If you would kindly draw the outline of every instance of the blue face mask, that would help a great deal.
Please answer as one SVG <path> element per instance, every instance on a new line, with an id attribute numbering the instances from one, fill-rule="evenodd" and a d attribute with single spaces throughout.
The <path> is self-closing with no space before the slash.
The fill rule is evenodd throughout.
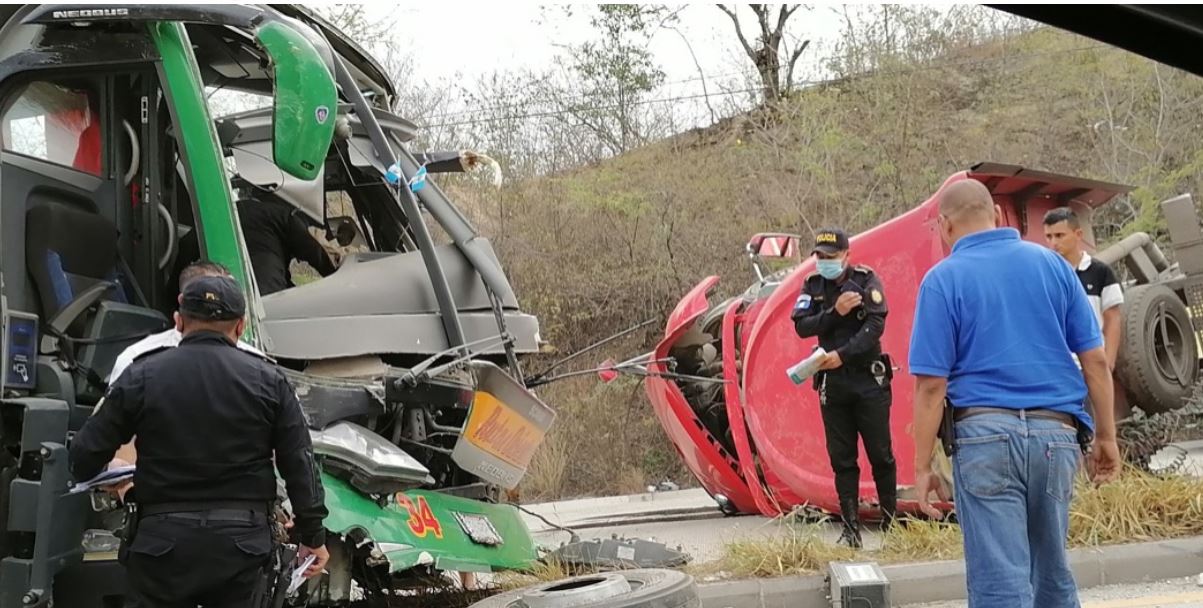
<path id="1" fill-rule="evenodd" d="M 844 271 L 844 264 L 842 260 L 834 260 L 820 259 L 816 261 L 818 274 L 829 280 L 834 280 L 840 277 Z"/>

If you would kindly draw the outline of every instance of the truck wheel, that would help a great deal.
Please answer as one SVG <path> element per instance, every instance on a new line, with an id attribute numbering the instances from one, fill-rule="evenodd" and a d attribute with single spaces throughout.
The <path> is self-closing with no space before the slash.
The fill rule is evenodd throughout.
<path id="1" fill-rule="evenodd" d="M 664 569 L 639 569 L 580 576 L 532 586 L 496 595 L 471 605 L 469 608 L 699 608 L 701 603 L 693 577 L 679 571 Z"/>
<path id="2" fill-rule="evenodd" d="M 1187 309 L 1174 291 L 1163 285 L 1144 285 L 1129 289 L 1125 295 L 1123 314 L 1124 341 L 1117 360 L 1117 374 L 1132 403 L 1151 414 L 1166 412 L 1181 407 L 1191 392 L 1198 377 L 1199 367 L 1195 332 Z"/>

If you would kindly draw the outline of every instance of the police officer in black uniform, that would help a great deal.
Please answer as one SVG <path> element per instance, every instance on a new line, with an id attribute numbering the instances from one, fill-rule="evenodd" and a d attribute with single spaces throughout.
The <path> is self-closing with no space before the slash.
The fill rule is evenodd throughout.
<path id="1" fill-rule="evenodd" d="M 253 195 L 237 201 L 238 214 L 259 292 L 263 296 L 294 287 L 290 267 L 291 261 L 295 259 L 307 263 L 323 277 L 333 274 L 338 269 L 327 252 L 308 230 L 308 224 L 298 209 L 276 196 L 259 190 L 254 190 Z"/>
<path id="2" fill-rule="evenodd" d="M 131 595 L 140 607 L 251 607 L 268 569 L 273 542 L 268 517 L 277 494 L 273 460 L 285 482 L 303 558 L 311 553 L 317 559 L 306 575 L 316 575 L 328 559 L 323 521 L 327 514 L 305 420 L 294 390 L 278 367 L 234 346 L 245 326 L 245 301 L 237 284 L 228 277 L 198 277 L 183 289 L 177 326 L 184 336 L 179 346 L 141 355 L 109 389 L 103 408 L 86 423 L 70 444 L 71 469 L 76 480 L 88 480 L 103 470 L 118 448 L 136 435 L 138 459 L 133 488 L 125 498 L 137 504 L 119 553 L 130 580 Z"/>
<path id="3" fill-rule="evenodd" d="M 881 282 L 869 266 L 848 266 L 849 241 L 846 234 L 838 228 L 826 228 L 818 231 L 813 252 L 817 259 L 817 271 L 807 277 L 792 313 L 797 335 L 803 338 L 817 336 L 820 347 L 828 353 L 814 379 L 819 394 L 828 452 L 845 526 L 840 541 L 854 547 L 861 545 L 858 511 L 859 470 L 857 436 L 861 437 L 872 468 L 884 524 L 887 528 L 894 520 L 896 508 L 896 467 L 892 451 L 889 421 L 892 370 L 888 356 L 882 354 L 880 341 L 888 311 Z"/>

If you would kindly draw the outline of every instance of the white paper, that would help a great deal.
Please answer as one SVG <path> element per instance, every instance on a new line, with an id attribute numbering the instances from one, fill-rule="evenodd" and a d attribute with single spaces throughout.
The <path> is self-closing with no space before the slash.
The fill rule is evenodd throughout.
<path id="1" fill-rule="evenodd" d="M 304 573 L 315 561 L 317 556 L 310 554 L 292 573 L 290 583 L 287 589 L 286 595 L 290 595 L 296 591 L 305 582 Z"/>
<path id="2" fill-rule="evenodd" d="M 68 494 L 76 494 L 88 491 L 94 488 L 111 485 L 125 481 L 133 477 L 135 470 L 134 464 L 110 469 L 103 471 L 91 479 L 86 481 L 77 483 L 69 489 Z"/>

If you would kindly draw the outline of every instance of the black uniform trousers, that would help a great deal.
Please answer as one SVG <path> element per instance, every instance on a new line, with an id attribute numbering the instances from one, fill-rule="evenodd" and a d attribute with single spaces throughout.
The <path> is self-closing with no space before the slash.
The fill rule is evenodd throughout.
<path id="1" fill-rule="evenodd" d="M 265 515 L 257 514 L 255 522 L 200 518 L 201 513 L 147 515 L 141 518 L 132 541 L 122 547 L 122 560 L 126 568 L 130 591 L 126 608 L 256 608 L 252 602 L 262 590 L 263 573 L 269 564 L 272 545 L 271 530 Z"/>
<path id="2" fill-rule="evenodd" d="M 893 496 L 896 492 L 896 467 L 892 449 L 889 418 L 892 394 L 888 380 L 879 385 L 876 378 L 867 370 L 839 368 L 825 372 L 821 392 L 821 410 L 825 431 L 827 449 L 835 479 L 836 490 L 843 508 L 857 503 L 860 474 L 858 463 L 858 434 L 861 439 L 872 467 L 874 480 L 879 496 Z"/>

